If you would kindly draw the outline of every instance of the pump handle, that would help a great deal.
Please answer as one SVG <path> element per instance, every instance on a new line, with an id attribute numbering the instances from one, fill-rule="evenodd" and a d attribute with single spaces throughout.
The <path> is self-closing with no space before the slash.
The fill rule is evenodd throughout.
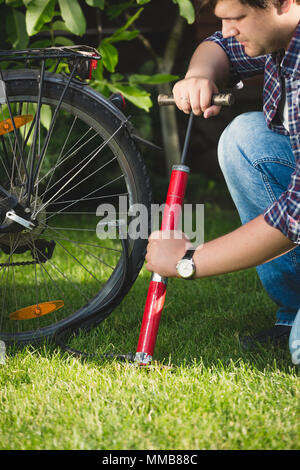
<path id="1" fill-rule="evenodd" d="M 235 103 L 234 102 L 234 95 L 231 93 L 217 93 L 219 94 L 214 94 L 212 98 L 212 103 L 213 105 L 222 106 L 230 106 Z M 171 95 L 160 94 L 159 96 L 158 94 L 158 103 L 161 107 L 162 106 L 174 105 L 175 103 L 173 96 Z"/>

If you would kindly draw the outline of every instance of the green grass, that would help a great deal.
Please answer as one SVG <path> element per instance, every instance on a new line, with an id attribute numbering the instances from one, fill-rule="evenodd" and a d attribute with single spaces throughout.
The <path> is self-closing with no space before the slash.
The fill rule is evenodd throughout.
<path id="1" fill-rule="evenodd" d="M 148 372 L 117 361 L 103 361 L 98 355 L 108 351 L 122 353 L 135 352 L 149 283 L 149 274 L 144 268 L 129 294 L 111 316 L 96 329 L 73 340 L 71 346 L 96 354 L 94 358 L 82 360 L 71 357 L 49 344 L 38 348 L 31 346 L 9 351 L 6 363 L 0 367 L 0 449 L 78 449 L 124 450 L 267 449 L 282 450 L 299 449 L 299 403 L 299 369 L 292 365 L 288 346 L 278 349 L 270 347 L 246 353 L 240 347 L 237 335 L 255 332 L 274 323 L 276 308 L 263 290 L 253 270 L 188 283 L 170 278 L 155 351 L 155 358 L 159 363 L 172 366 L 164 368 L 157 366 Z M 206 239 L 213 238 L 234 228 L 239 224 L 235 215 L 207 208 L 205 213 Z"/>

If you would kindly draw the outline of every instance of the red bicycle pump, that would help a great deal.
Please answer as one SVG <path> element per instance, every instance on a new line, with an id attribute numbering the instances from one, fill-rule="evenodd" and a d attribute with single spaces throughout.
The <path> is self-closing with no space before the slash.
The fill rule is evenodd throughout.
<path id="1" fill-rule="evenodd" d="M 166 294 L 167 282 L 167 278 L 163 277 L 156 273 L 152 273 L 151 279 L 146 300 L 142 322 L 134 363 L 140 366 L 149 366 L 152 361 L 162 312 Z M 185 164 L 192 126 L 194 113 L 190 112 L 181 160 L 180 165 L 173 165 L 161 226 L 161 230 L 175 230 L 177 229 L 185 194 L 188 176 L 190 170 Z M 223 106 L 221 105 L 230 106 L 233 102 L 233 94 L 219 94 L 213 96 L 212 104 Z M 159 94 L 158 101 L 159 105 L 167 105 L 174 104 L 174 98 Z"/>

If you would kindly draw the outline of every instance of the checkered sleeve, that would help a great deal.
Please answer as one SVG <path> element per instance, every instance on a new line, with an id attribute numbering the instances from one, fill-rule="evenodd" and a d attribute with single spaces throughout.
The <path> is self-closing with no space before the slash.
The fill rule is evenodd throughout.
<path id="1" fill-rule="evenodd" d="M 263 74 L 265 66 L 266 56 L 253 57 L 253 58 L 245 54 L 243 47 L 234 37 L 224 38 L 221 32 L 219 31 L 204 40 L 206 41 L 212 41 L 219 45 L 225 52 L 229 58 L 230 66 L 230 83 L 236 83 L 241 80 L 257 75 Z"/>
<path id="2" fill-rule="evenodd" d="M 287 237 L 296 244 L 300 244 L 300 160 L 299 160 L 295 171 L 292 175 L 290 183 L 287 190 L 281 195 L 279 199 L 266 209 L 264 216 L 265 221 L 272 226 L 278 229 Z"/>

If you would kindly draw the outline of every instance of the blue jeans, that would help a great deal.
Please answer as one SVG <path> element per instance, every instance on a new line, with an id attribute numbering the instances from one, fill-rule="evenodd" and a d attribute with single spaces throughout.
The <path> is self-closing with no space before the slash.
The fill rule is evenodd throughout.
<path id="1" fill-rule="evenodd" d="M 289 346 L 292 358 L 292 362 L 295 364 L 300 365 L 300 308 L 293 323 L 293 324 L 289 338 Z"/>
<path id="2" fill-rule="evenodd" d="M 218 150 L 220 165 L 230 193 L 239 213 L 243 225 L 263 213 L 265 209 L 283 193 L 287 188 L 296 165 L 294 156 L 291 147 L 289 137 L 274 132 L 268 129 L 262 112 L 250 112 L 241 115 L 234 119 L 225 130 L 220 138 Z M 300 307 L 300 246 L 292 251 L 276 259 L 256 268 L 260 279 L 268 295 L 278 306 L 276 324 L 292 325 L 297 312 Z"/>

